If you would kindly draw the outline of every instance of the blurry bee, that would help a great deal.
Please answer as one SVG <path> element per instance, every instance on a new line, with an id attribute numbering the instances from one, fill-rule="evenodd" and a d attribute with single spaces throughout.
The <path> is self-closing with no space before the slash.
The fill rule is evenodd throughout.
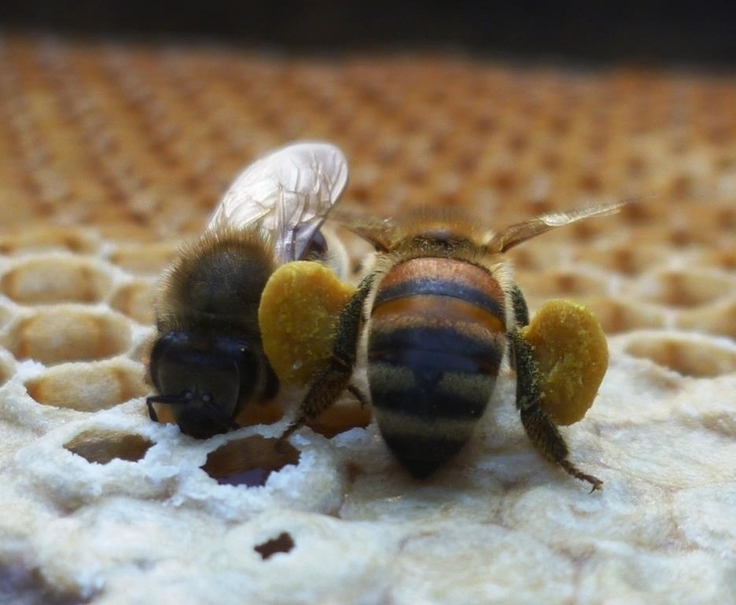
<path id="1" fill-rule="evenodd" d="M 415 477 L 426 477 L 454 455 L 468 442 L 491 397 L 506 349 L 517 372 L 516 403 L 526 435 L 543 455 L 573 476 L 598 488 L 602 481 L 577 469 L 568 458 L 568 448 L 561 434 L 540 405 L 539 370 L 519 329 L 529 323 L 529 313 L 523 294 L 512 279 L 510 266 L 503 254 L 516 245 L 558 227 L 591 217 L 615 213 L 624 203 L 547 214 L 512 226 L 499 233 L 485 230 L 472 223 L 444 218 L 424 220 L 403 228 L 390 221 L 369 221 L 348 226 L 375 246 L 377 255 L 374 267 L 339 317 L 331 363 L 318 375 L 301 404 L 296 420 L 282 434 L 280 442 L 333 403 L 349 384 L 357 360 L 362 325 L 367 329 L 367 362 L 370 396 L 380 433 L 399 462 Z"/>
<path id="2" fill-rule="evenodd" d="M 262 349 L 258 318 L 259 301 L 267 280 L 278 265 L 298 259 L 311 259 L 325 262 L 340 274 L 347 270 L 347 258 L 337 238 L 321 228 L 325 219 L 340 197 L 348 178 L 347 162 L 342 152 L 331 144 L 319 142 L 301 142 L 278 149 L 245 168 L 227 190 L 200 238 L 183 249 L 163 277 L 157 301 L 157 337 L 150 355 L 150 379 L 158 394 L 146 398 L 151 420 L 159 421 L 154 404 L 169 405 L 182 432 L 197 438 L 205 438 L 237 427 L 234 419 L 248 401 L 267 401 L 278 392 L 278 381 Z"/>

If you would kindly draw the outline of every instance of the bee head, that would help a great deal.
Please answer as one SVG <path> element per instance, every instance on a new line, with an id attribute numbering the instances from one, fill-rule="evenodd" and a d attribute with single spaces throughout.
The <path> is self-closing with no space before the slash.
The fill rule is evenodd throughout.
<path id="1" fill-rule="evenodd" d="M 183 331 L 170 331 L 157 340 L 151 353 L 150 371 L 153 384 L 160 394 L 148 397 L 147 403 L 151 419 L 157 422 L 158 418 L 153 403 L 168 405 L 182 432 L 196 438 L 203 439 L 238 427 L 233 418 L 239 410 L 239 403 L 246 400 L 255 390 L 259 377 L 259 359 L 248 345 L 246 340 L 231 336 L 215 336 L 208 334 Z"/>

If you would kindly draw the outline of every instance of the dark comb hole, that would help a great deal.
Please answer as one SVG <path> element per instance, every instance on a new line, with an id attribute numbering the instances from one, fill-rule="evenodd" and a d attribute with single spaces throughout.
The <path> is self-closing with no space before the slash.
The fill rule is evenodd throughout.
<path id="1" fill-rule="evenodd" d="M 276 537 L 254 547 L 254 550 L 260 554 L 263 560 L 265 560 L 278 553 L 287 553 L 291 551 L 295 545 L 295 544 L 291 536 L 286 532 L 282 532 Z"/>
<path id="2" fill-rule="evenodd" d="M 259 435 L 230 441 L 208 454 L 207 461 L 201 468 L 220 484 L 251 487 L 263 486 L 272 472 L 276 472 L 288 465 L 297 465 L 299 460 L 299 451 L 288 443 L 282 444 L 281 449 L 276 450 L 276 438 L 265 438 Z"/>
<path id="3" fill-rule="evenodd" d="M 144 457 L 148 449 L 153 445 L 151 441 L 137 434 L 128 434 L 110 431 L 85 431 L 75 437 L 64 445 L 65 449 L 84 458 L 91 463 L 106 464 L 115 459 L 120 459 L 132 462 L 136 462 Z"/>

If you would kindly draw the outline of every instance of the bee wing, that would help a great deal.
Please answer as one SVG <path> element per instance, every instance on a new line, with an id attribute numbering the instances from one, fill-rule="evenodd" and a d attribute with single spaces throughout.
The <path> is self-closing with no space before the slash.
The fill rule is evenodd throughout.
<path id="1" fill-rule="evenodd" d="M 486 247 L 491 252 L 504 252 L 525 241 L 549 231 L 590 217 L 607 215 L 616 213 L 631 200 L 626 200 L 614 203 L 591 206 L 566 212 L 553 212 L 519 223 L 510 226 L 500 233 L 491 233 Z"/>
<path id="2" fill-rule="evenodd" d="M 232 229 L 256 229 L 268 240 L 273 242 L 275 258 L 280 264 L 301 258 L 321 225 L 342 194 L 348 179 L 347 159 L 339 148 L 326 142 L 308 141 L 285 146 L 259 159 L 244 169 L 227 190 L 209 222 L 208 229 L 226 227 Z"/>

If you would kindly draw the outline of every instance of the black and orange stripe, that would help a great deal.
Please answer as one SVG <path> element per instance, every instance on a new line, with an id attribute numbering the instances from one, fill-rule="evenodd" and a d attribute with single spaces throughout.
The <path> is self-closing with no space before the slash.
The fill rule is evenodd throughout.
<path id="1" fill-rule="evenodd" d="M 368 343 L 369 379 L 374 410 L 382 435 L 396 456 L 413 475 L 426 476 L 458 451 L 467 441 L 490 399 L 506 345 L 506 320 L 505 297 L 501 286 L 489 271 L 463 260 L 447 258 L 422 257 L 411 259 L 392 268 L 378 286 L 371 313 L 371 328 Z"/>

